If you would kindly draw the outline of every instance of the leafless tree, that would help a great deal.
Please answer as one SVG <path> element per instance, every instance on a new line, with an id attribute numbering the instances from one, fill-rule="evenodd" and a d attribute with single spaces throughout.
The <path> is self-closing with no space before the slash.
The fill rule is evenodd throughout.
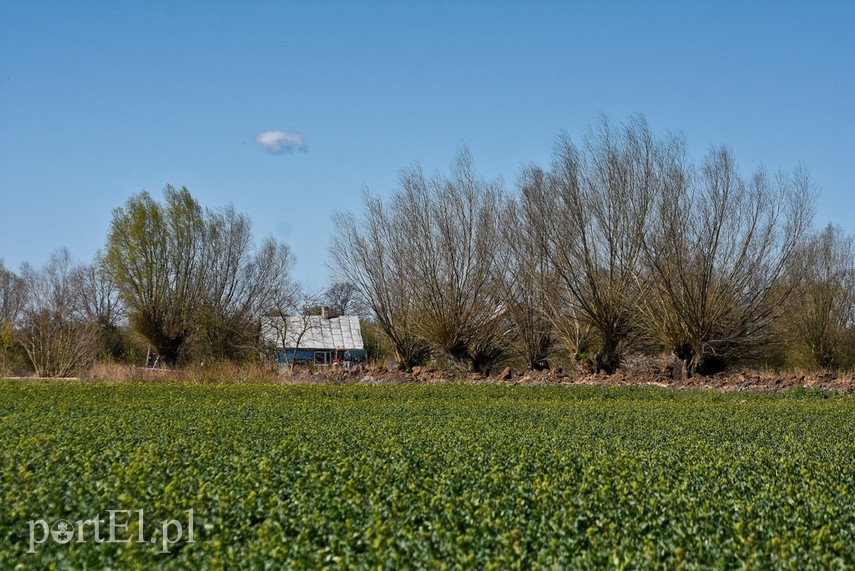
<path id="1" fill-rule="evenodd" d="M 520 200 L 510 197 L 503 206 L 501 226 L 503 231 L 495 277 L 495 287 L 506 317 L 511 326 L 516 352 L 529 369 L 541 370 L 549 366 L 548 360 L 556 344 L 553 324 L 549 318 L 548 303 L 546 296 L 551 280 L 551 273 L 542 234 L 537 231 L 537 222 L 529 219 Z M 534 172 L 528 170 L 521 182 L 521 187 L 537 183 L 527 180 L 527 176 L 535 176 Z"/>
<path id="2" fill-rule="evenodd" d="M 18 322 L 20 315 L 25 303 L 26 294 L 24 281 L 14 273 L 6 268 L 1 258 L 0 260 L 0 322 L 7 323 L 14 325 Z"/>
<path id="3" fill-rule="evenodd" d="M 784 286 L 782 278 L 802 242 L 811 222 L 813 198 L 807 174 L 798 169 L 791 177 L 781 174 L 773 180 L 761 169 L 747 182 L 740 176 L 730 152 L 722 147 L 711 150 L 697 174 L 675 162 L 658 201 L 656 217 L 652 218 L 646 244 L 648 271 L 654 285 L 644 304 L 647 317 L 663 340 L 683 363 L 687 373 L 711 374 L 746 356 L 765 341 L 770 325 L 793 287 Z"/>
<path id="4" fill-rule="evenodd" d="M 98 328 L 99 348 L 96 358 L 100 360 L 117 361 L 127 358 L 131 343 L 127 333 L 125 311 L 119 297 L 119 290 L 110 273 L 106 271 L 102 254 L 98 252 L 93 262 L 79 266 L 74 273 L 74 287 L 78 293 L 81 311 L 87 322 Z"/>
<path id="5" fill-rule="evenodd" d="M 531 256 L 530 260 L 540 259 L 536 266 L 520 266 L 529 273 L 527 278 L 536 289 L 534 294 L 539 302 L 537 307 L 549 323 L 556 345 L 563 344 L 575 358 L 586 366 L 594 362 L 588 358 L 595 353 L 592 328 L 556 268 L 557 252 L 555 248 L 561 241 L 555 237 L 570 230 L 557 222 L 557 213 L 552 206 L 559 198 L 550 188 L 550 173 L 537 166 L 532 166 L 525 169 L 520 179 L 520 197 L 517 203 L 520 231 L 517 237 L 509 239 L 509 247 L 516 249 L 515 256 Z"/>
<path id="6" fill-rule="evenodd" d="M 351 312 L 355 311 L 358 313 L 357 305 L 356 301 L 357 291 L 356 287 L 351 283 L 346 281 L 339 281 L 332 284 L 325 292 L 324 297 L 324 302 L 336 316 L 347 315 Z"/>
<path id="7" fill-rule="evenodd" d="M 90 363 L 98 350 L 98 326 L 87 321 L 78 290 L 80 268 L 74 266 L 69 253 L 65 248 L 52 255 L 47 265 L 38 271 L 25 263 L 22 269 L 22 278 L 26 287 L 26 299 L 19 333 L 21 342 L 38 376 L 64 377 L 72 375 Z"/>
<path id="8" fill-rule="evenodd" d="M 796 351 L 802 354 L 804 364 L 823 369 L 832 369 L 840 367 L 855 358 L 855 238 L 846 236 L 841 228 L 829 225 L 824 230 L 810 237 L 800 254 L 798 263 L 803 272 L 794 293 L 788 302 L 788 310 L 784 319 L 788 338 L 794 341 Z"/>
<path id="9" fill-rule="evenodd" d="M 311 314 L 310 309 L 317 306 L 320 299 L 319 295 L 309 292 L 299 284 L 295 283 L 287 290 L 283 291 L 274 299 L 271 310 L 265 320 L 265 325 L 268 329 L 268 336 L 272 333 L 277 340 L 277 346 L 282 348 L 289 371 L 293 371 L 296 363 L 298 353 L 306 336 L 311 333 L 318 322 L 318 316 Z M 288 356 L 288 350 L 293 351 L 289 361 Z"/>
<path id="10" fill-rule="evenodd" d="M 202 345 L 202 353 L 218 358 L 239 359 L 253 352 L 258 346 L 259 324 L 264 313 L 280 299 L 289 297 L 292 290 L 291 272 L 294 262 L 289 247 L 269 237 L 256 247 L 249 219 L 245 215 L 239 214 L 231 205 L 219 211 L 206 211 L 206 254 L 202 274 L 205 290 L 195 318 L 195 342 Z"/>
<path id="11" fill-rule="evenodd" d="M 615 130 L 604 118 L 597 129 L 589 131 L 581 148 L 564 135 L 558 140 L 550 173 L 532 169 L 523 190 L 523 206 L 530 222 L 541 235 L 541 242 L 558 283 L 550 283 L 551 313 L 568 340 L 574 331 L 578 345 L 572 348 L 580 358 L 586 348 L 581 343 L 594 342 L 592 364 L 596 370 L 612 372 L 618 367 L 622 354 L 643 336 L 637 313 L 638 301 L 645 295 L 647 286 L 639 271 L 642 259 L 645 227 L 661 184 L 660 155 L 679 143 L 673 138 L 656 139 L 643 118 L 633 118 Z"/>
<path id="12" fill-rule="evenodd" d="M 336 228 L 330 249 L 333 264 L 330 269 L 336 275 L 355 286 L 358 298 L 374 315 L 382 331 L 392 344 L 401 367 L 408 368 L 421 363 L 429 353 L 428 343 L 415 333 L 415 316 L 417 309 L 417 302 L 410 287 L 409 275 L 412 265 L 406 252 L 407 230 L 400 219 L 383 204 L 382 200 L 366 191 L 363 195 L 364 214 L 360 219 L 347 212 L 336 213 L 333 217 Z"/>
<path id="13" fill-rule="evenodd" d="M 500 221 L 502 194 L 500 183 L 484 181 L 475 173 L 470 153 L 464 148 L 454 159 L 450 176 L 437 175 L 427 180 L 418 166 L 405 170 L 401 178 L 401 190 L 392 198 L 392 208 L 405 233 L 404 252 L 412 268 L 408 274 L 410 291 L 420 303 L 415 324 L 416 332 L 455 361 L 482 373 L 497 363 L 504 354 L 506 342 L 503 338 L 503 310 L 493 291 L 499 245 L 501 240 Z"/>
<path id="14" fill-rule="evenodd" d="M 105 269 L 102 255 L 98 252 L 93 263 L 80 266 L 75 274 L 76 282 L 75 286 L 78 290 L 80 297 L 81 308 L 88 321 L 100 324 L 103 327 L 117 327 L 124 318 L 124 309 L 119 298 L 119 291 L 115 282 L 110 274 Z"/>

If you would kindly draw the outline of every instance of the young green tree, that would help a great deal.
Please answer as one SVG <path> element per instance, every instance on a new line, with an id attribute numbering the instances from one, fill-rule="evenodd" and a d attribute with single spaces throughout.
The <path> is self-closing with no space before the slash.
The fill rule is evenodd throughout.
<path id="1" fill-rule="evenodd" d="M 179 190 L 168 185 L 164 191 L 164 203 L 158 203 L 146 191 L 132 196 L 124 206 L 114 210 L 105 257 L 105 264 L 117 286 L 127 311 L 131 327 L 148 341 L 164 364 L 174 365 L 189 340 L 203 356 L 234 358 L 259 341 L 260 317 L 281 290 L 288 287 L 293 259 L 287 246 L 270 238 L 256 249 L 248 219 L 230 207 L 218 212 L 203 209 L 186 188 Z"/>
<path id="2" fill-rule="evenodd" d="M 26 298 L 26 290 L 24 281 L 14 273 L 6 268 L 1 258 L 0 260 L 0 375 L 6 370 L 10 355 L 16 346 L 15 339 L 15 333 L 21 317 Z"/>
<path id="3" fill-rule="evenodd" d="M 204 289 L 202 274 L 205 228 L 203 210 L 185 187 L 178 190 L 169 185 L 164 191 L 164 205 L 155 201 L 147 191 L 130 197 L 125 206 L 114 210 L 106 251 L 105 259 L 128 310 L 130 325 L 151 344 L 155 351 L 166 364 L 175 364 L 182 346 L 193 331 L 192 317 L 201 303 Z"/>

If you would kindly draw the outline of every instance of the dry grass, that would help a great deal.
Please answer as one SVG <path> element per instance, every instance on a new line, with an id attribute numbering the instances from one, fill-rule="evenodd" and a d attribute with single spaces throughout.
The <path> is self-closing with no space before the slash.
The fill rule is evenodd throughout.
<path id="1" fill-rule="evenodd" d="M 180 381 L 194 383 L 238 383 L 261 382 L 281 382 L 282 376 L 269 366 L 256 363 L 246 363 L 240 364 L 224 361 L 213 362 L 191 365 L 180 369 L 158 368 L 147 368 L 115 363 L 94 363 L 81 378 L 114 382 L 149 381 L 153 382 L 166 381 Z"/>
<path id="2" fill-rule="evenodd" d="M 114 382 L 147 381 L 175 381 L 183 379 L 183 371 L 171 369 L 156 369 L 109 362 L 96 362 L 89 367 L 88 371 L 80 376 L 84 379 Z"/>
<path id="3" fill-rule="evenodd" d="M 602 385 L 657 386 L 672 389 L 702 388 L 723 391 L 741 390 L 764 391 L 778 391 L 796 388 L 820 388 L 844 392 L 855 392 L 855 372 L 807 371 L 779 371 L 740 369 L 708 377 L 698 376 L 686 379 L 674 379 L 671 370 L 673 358 L 668 355 L 648 356 L 637 355 L 626 359 L 622 368 L 613 376 L 590 374 L 578 370 L 573 366 L 542 371 L 530 371 L 508 368 L 491 376 L 447 370 L 428 366 L 416 367 L 408 371 L 371 366 L 352 369 L 300 367 L 293 371 L 277 370 L 268 363 L 236 363 L 221 361 L 190 365 L 181 369 L 152 369 L 113 363 L 96 363 L 79 379 L 112 382 L 181 382 L 198 384 L 221 383 L 235 384 L 256 383 L 394 384 L 409 383 L 459 382 L 513 384 L 585 384 Z"/>
<path id="4" fill-rule="evenodd" d="M 216 382 L 225 383 L 281 382 L 282 376 L 269 365 L 251 362 L 239 364 L 227 361 L 218 361 L 188 366 L 184 371 L 184 380 L 194 383 L 212 383 Z"/>

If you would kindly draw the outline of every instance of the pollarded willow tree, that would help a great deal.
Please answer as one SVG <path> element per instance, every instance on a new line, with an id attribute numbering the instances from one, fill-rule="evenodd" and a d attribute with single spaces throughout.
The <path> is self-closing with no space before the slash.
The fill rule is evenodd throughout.
<path id="1" fill-rule="evenodd" d="M 795 352 L 801 356 L 801 364 L 816 368 L 827 369 L 850 366 L 855 362 L 855 238 L 845 235 L 841 228 L 829 225 L 820 232 L 811 236 L 799 253 L 798 267 L 801 277 L 791 298 L 788 302 L 784 329 L 788 339 L 794 342 Z"/>
<path id="2" fill-rule="evenodd" d="M 641 271 L 646 227 L 663 184 L 667 168 L 682 146 L 676 137 L 655 138 L 643 118 L 637 117 L 614 129 L 604 118 L 598 128 L 590 130 L 580 147 L 564 135 L 557 142 L 551 171 L 530 168 L 522 188 L 522 205 L 529 224 L 536 229 L 535 239 L 544 248 L 554 276 L 543 299 L 551 300 L 548 310 L 565 339 L 572 340 L 571 332 L 575 330 L 575 346 L 569 347 L 580 358 L 589 358 L 595 370 L 613 373 L 619 366 L 622 354 L 639 342 L 644 333 L 638 314 L 639 301 L 647 294 L 648 285 Z"/>
<path id="3" fill-rule="evenodd" d="M 185 187 L 179 190 L 169 186 L 164 191 L 164 203 L 158 203 L 146 192 L 132 196 L 124 206 L 114 210 L 105 258 L 105 262 L 127 309 L 131 326 L 150 343 L 162 361 L 169 365 L 175 364 L 187 342 L 192 341 L 203 355 L 233 358 L 239 356 L 258 341 L 260 317 L 284 291 L 290 291 L 290 272 L 293 260 L 288 247 L 270 238 L 257 247 L 253 239 L 249 220 L 229 207 L 219 212 L 204 210 Z"/>
<path id="4" fill-rule="evenodd" d="M 430 350 L 427 342 L 415 333 L 415 323 L 417 304 L 409 289 L 411 265 L 405 253 L 406 228 L 384 204 L 379 198 L 365 191 L 363 195 L 364 214 L 359 219 L 350 213 L 340 212 L 332 216 L 337 230 L 332 239 L 330 251 L 334 264 L 333 271 L 346 281 L 353 284 L 360 303 L 370 310 L 384 334 L 393 345 L 400 367 L 407 368 L 420 364 L 428 355 Z"/>
<path id="5" fill-rule="evenodd" d="M 698 172 L 689 167 L 675 168 L 657 199 L 656 216 L 651 217 L 645 244 L 646 271 L 653 285 L 644 301 L 645 314 L 655 331 L 683 363 L 688 374 L 711 374 L 749 356 L 767 340 L 770 326 L 799 279 L 783 279 L 800 247 L 812 220 L 813 193 L 806 173 L 801 170 L 771 178 L 761 169 L 747 181 L 740 175 L 730 152 L 723 147 L 710 150 Z"/>
<path id="6" fill-rule="evenodd" d="M 486 181 L 475 173 L 470 153 L 464 149 L 456 155 L 449 176 L 439 174 L 427 179 L 419 168 L 408 169 L 402 176 L 402 191 L 393 197 L 392 208 L 400 218 L 409 235 L 404 243 L 405 253 L 414 270 L 409 273 L 409 286 L 413 296 L 420 301 L 416 332 L 457 363 L 479 372 L 486 372 L 504 357 L 507 340 L 503 339 L 503 312 L 493 288 L 497 257 L 501 238 L 500 222 L 502 195 L 499 183 Z"/>
<path id="7" fill-rule="evenodd" d="M 503 232 L 495 275 L 495 290 L 513 334 L 511 339 L 516 355 L 531 370 L 541 370 L 549 367 L 549 360 L 557 344 L 555 320 L 550 319 L 550 285 L 555 282 L 546 253 L 546 245 L 541 241 L 544 237 L 536 224 L 532 224 L 522 202 L 516 198 L 508 198 L 503 206 L 501 225 Z M 533 174 L 527 172 L 520 183 L 521 188 L 538 182 L 526 179 Z"/>
<path id="8" fill-rule="evenodd" d="M 337 230 L 330 252 L 336 263 L 334 270 L 355 285 L 365 304 L 373 310 L 384 332 L 392 342 L 405 367 L 417 363 L 433 348 L 462 366 L 478 371 L 490 370 L 504 356 L 503 315 L 493 290 L 496 261 L 501 235 L 499 227 L 501 192 L 499 184 L 485 181 L 475 173 L 469 152 L 464 149 L 454 159 L 450 176 L 438 175 L 427 179 L 419 167 L 403 170 L 400 179 L 400 187 L 386 204 L 366 193 L 364 200 L 365 213 L 361 222 L 347 214 L 335 215 Z"/>

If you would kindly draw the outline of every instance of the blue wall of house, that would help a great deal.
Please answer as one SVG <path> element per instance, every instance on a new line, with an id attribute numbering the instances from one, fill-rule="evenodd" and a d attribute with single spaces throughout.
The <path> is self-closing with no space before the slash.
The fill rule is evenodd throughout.
<path id="1" fill-rule="evenodd" d="M 314 360 L 315 356 L 315 351 L 312 349 L 297 349 L 297 360 Z M 294 352 L 293 348 L 279 353 L 278 359 L 280 363 L 291 362 L 293 358 Z"/>

